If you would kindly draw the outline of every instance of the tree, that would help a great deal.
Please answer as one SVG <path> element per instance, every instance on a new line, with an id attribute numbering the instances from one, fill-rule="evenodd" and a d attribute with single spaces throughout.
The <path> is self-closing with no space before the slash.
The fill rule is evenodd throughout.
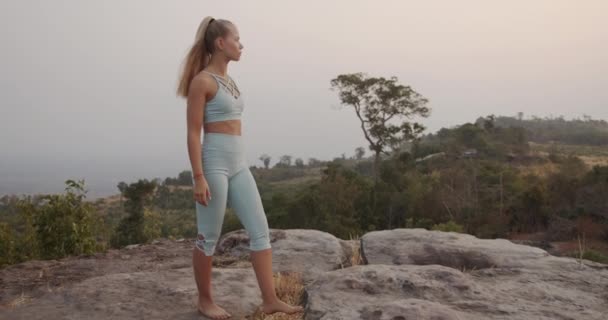
<path id="1" fill-rule="evenodd" d="M 271 158 L 269 155 L 265 154 L 261 155 L 259 158 L 263 163 L 265 168 L 268 169 Z"/>
<path id="2" fill-rule="evenodd" d="M 328 163 L 327 167 L 322 170 L 322 177 L 320 181 L 301 190 L 293 200 L 273 196 L 273 211 L 270 215 L 281 228 L 302 228 L 315 229 L 327 232 L 341 238 L 345 238 L 362 233 L 361 222 L 361 216 L 371 217 L 367 210 L 369 183 L 353 171 L 334 163 Z M 364 227 L 368 228 L 369 224 L 365 222 Z M 283 210 L 281 214 L 276 212 Z"/>
<path id="3" fill-rule="evenodd" d="M 281 155 L 278 165 L 281 167 L 287 167 L 291 166 L 291 162 L 292 156 L 288 155 L 283 155 L 282 157 Z"/>
<path id="4" fill-rule="evenodd" d="M 490 131 L 495 128 L 495 116 L 493 115 L 488 115 L 484 120 L 483 126 L 485 130 Z"/>
<path id="5" fill-rule="evenodd" d="M 312 157 L 311 156 L 308 160 L 308 166 L 311 167 L 317 167 L 321 165 L 322 163 L 322 161 Z"/>
<path id="6" fill-rule="evenodd" d="M 361 160 L 363 157 L 365 153 L 365 149 L 362 147 L 357 147 L 355 150 L 355 159 L 357 160 Z"/>
<path id="7" fill-rule="evenodd" d="M 54 259 L 69 255 L 88 254 L 95 252 L 97 248 L 95 233 L 101 222 L 98 216 L 94 214 L 94 209 L 91 203 L 85 201 L 87 191 L 84 187 L 84 179 L 76 181 L 69 178 L 66 182 L 65 194 L 46 194 L 40 197 L 41 202 L 37 204 L 27 199 L 18 202 L 19 212 L 25 223 L 24 230 L 15 230 L 17 234 L 23 234 L 19 241 L 22 252 L 17 253 L 23 257 L 31 258 Z"/>
<path id="8" fill-rule="evenodd" d="M 193 181 L 192 172 L 188 170 L 183 170 L 178 174 L 177 181 L 177 185 L 184 186 L 191 186 Z"/>
<path id="9" fill-rule="evenodd" d="M 410 121 L 414 116 L 428 117 L 430 109 L 425 104 L 429 101 L 410 87 L 399 84 L 396 76 L 389 79 L 381 77 L 369 77 L 363 73 L 354 73 L 352 74 L 342 74 L 331 80 L 331 90 L 338 90 L 341 104 L 353 107 L 359 120 L 365 138 L 369 143 L 369 149 L 374 152 L 374 180 L 377 185 L 380 158 L 381 154 L 388 154 L 387 147 L 395 148 L 404 141 L 412 140 L 425 129 L 422 124 Z M 388 122 L 394 118 L 394 120 L 407 119 L 394 124 Z"/>
<path id="10" fill-rule="evenodd" d="M 121 191 L 126 199 L 124 206 L 128 215 L 121 220 L 118 226 L 112 242 L 114 247 L 119 247 L 130 244 L 147 242 L 149 240 L 145 231 L 145 207 L 150 201 L 158 185 L 155 180 L 150 181 L 147 179 L 140 179 L 138 182 L 132 183 Z"/>
<path id="11" fill-rule="evenodd" d="M 304 163 L 303 159 L 299 158 L 298 157 L 295 161 L 295 163 L 296 167 L 300 168 L 304 168 Z"/>
<path id="12" fill-rule="evenodd" d="M 128 185 L 126 182 L 122 181 L 118 183 L 117 188 L 119 189 L 120 193 L 120 200 L 119 202 L 122 207 L 123 203 L 123 196 L 125 192 Z"/>

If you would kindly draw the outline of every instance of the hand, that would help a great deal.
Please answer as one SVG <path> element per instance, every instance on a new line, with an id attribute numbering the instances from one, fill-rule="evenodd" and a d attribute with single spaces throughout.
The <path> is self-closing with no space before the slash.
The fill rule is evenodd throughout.
<path id="1" fill-rule="evenodd" d="M 194 195 L 194 200 L 205 206 L 209 205 L 208 204 L 208 200 L 211 200 L 211 195 L 209 187 L 205 178 L 201 177 L 197 179 L 196 178 L 193 189 Z"/>

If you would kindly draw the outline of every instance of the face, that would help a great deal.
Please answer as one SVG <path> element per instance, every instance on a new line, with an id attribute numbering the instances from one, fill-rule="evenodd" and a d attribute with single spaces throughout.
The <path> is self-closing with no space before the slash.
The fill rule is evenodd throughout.
<path id="1" fill-rule="evenodd" d="M 225 37 L 221 37 L 217 39 L 218 43 L 218 47 L 229 59 L 237 61 L 241 59 L 240 58 L 242 53 L 243 46 L 240 42 L 240 38 L 238 30 L 235 26 L 231 24 L 228 28 L 230 29 L 229 33 Z"/>

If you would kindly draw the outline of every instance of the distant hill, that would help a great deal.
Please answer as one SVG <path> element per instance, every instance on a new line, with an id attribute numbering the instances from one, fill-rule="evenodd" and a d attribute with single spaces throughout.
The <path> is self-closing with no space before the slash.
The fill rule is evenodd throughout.
<path id="1" fill-rule="evenodd" d="M 604 145 L 608 146 L 608 123 L 604 120 L 598 120 L 587 117 L 583 119 L 577 119 L 567 120 L 562 117 L 552 118 L 544 118 L 532 117 L 532 119 L 519 119 L 515 117 L 501 116 L 494 117 L 494 125 L 502 128 L 513 127 L 523 127 L 526 131 L 529 140 L 538 143 L 557 142 L 569 144 L 590 145 Z M 478 118 L 476 122 L 483 121 L 484 118 Z"/>

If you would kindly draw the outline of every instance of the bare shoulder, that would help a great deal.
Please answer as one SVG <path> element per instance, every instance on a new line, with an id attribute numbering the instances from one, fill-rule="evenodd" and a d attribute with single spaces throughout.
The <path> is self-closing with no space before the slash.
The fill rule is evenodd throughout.
<path id="1" fill-rule="evenodd" d="M 213 95 L 215 90 L 217 90 L 215 80 L 209 75 L 204 72 L 200 72 L 191 80 L 190 85 L 189 92 L 197 94 L 202 94 L 206 96 Z"/>

